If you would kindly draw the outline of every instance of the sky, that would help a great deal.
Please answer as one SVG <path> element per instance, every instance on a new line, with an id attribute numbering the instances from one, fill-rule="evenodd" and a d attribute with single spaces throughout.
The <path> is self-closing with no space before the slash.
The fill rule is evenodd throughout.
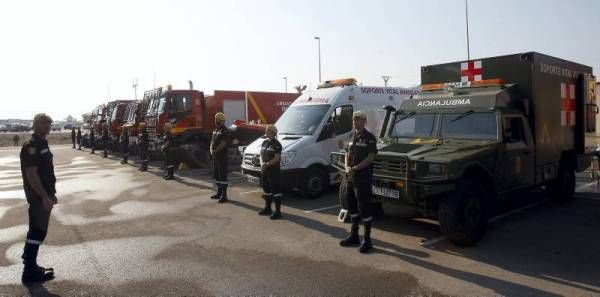
<path id="1" fill-rule="evenodd" d="M 318 45 L 315 36 L 321 37 L 322 80 L 353 77 L 365 85 L 383 86 L 382 75 L 389 75 L 391 86 L 411 86 L 420 84 L 420 66 L 467 59 L 465 12 L 465 0 L 316 1 L 258 0 L 249 1 L 237 0 L 204 1 L 200 0 L 101 0 L 30 0 L 26 1 L 9 0 L 0 2 L 0 118 L 31 118 L 35 113 L 45 112 L 59 120 L 71 115 L 77 117 L 110 100 L 134 98 L 133 79 L 138 81 L 137 98 L 141 98 L 144 91 L 169 84 L 176 88 L 188 88 L 188 79 L 193 82 L 195 88 L 209 94 L 216 90 L 284 91 L 287 76 L 289 92 L 299 83 L 314 87 L 318 84 Z M 536 51 L 591 66 L 597 76 L 600 66 L 600 0 L 561 1 L 557 0 L 470 0 L 468 4 L 471 59 L 530 51 Z"/>

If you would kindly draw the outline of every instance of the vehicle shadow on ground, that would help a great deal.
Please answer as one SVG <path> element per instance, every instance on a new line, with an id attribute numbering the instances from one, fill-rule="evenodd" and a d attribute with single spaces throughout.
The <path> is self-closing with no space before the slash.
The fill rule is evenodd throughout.
<path id="1" fill-rule="evenodd" d="M 374 248 L 371 254 L 381 254 L 394 257 L 420 267 L 434 271 L 455 278 L 482 286 L 493 290 L 498 294 L 510 296 L 560 296 L 560 295 L 521 285 L 500 279 L 478 274 L 442 266 L 425 260 L 431 255 L 425 252 L 402 247 L 375 239 L 373 239 Z M 309 218 L 286 213 L 283 208 L 283 219 L 330 236 L 337 240 L 340 240 L 346 237 L 348 231 L 342 228 L 331 226 Z M 256 212 L 260 211 L 261 208 L 238 201 L 230 201 L 230 204 L 237 206 Z"/>
<path id="2" fill-rule="evenodd" d="M 285 204 L 282 208 L 283 217 L 280 220 L 286 220 L 299 225 L 303 227 L 317 231 L 330 236 L 337 240 L 343 239 L 347 236 L 349 231 L 345 228 L 335 227 L 307 217 L 295 215 L 289 213 L 285 213 Z M 421 258 L 425 258 L 429 257 L 429 254 L 421 251 L 400 247 L 396 245 L 379 240 L 373 239 L 373 245 L 389 250 L 388 251 L 378 250 L 384 253 L 390 253 L 389 251 Z M 230 204 L 250 210 L 254 212 L 259 212 L 262 208 L 251 205 L 243 202 L 230 200 Z"/>
<path id="3" fill-rule="evenodd" d="M 485 237 L 475 247 L 459 247 L 447 241 L 442 241 L 425 248 L 457 256 L 468 258 L 476 262 L 500 268 L 504 270 L 587 291 L 591 294 L 600 294 L 600 290 L 593 288 L 600 286 L 600 282 L 597 277 L 597 263 L 600 263 L 600 251 L 588 248 L 600 246 L 600 240 L 589 234 L 596 234 L 598 224 L 593 222 L 600 222 L 600 201 L 577 199 L 566 205 L 558 205 L 545 201 L 544 193 L 538 192 L 523 193 L 502 203 L 493 214 L 497 216 L 525 205 L 540 203 L 533 207 L 489 223 Z M 493 289 L 504 284 L 500 282 L 483 279 L 474 282 Z M 526 293 L 507 290 L 508 295 L 531 295 Z M 469 274 L 462 276 L 471 279 Z M 582 197 L 577 192 L 576 197 Z M 539 294 L 532 292 L 534 296 Z"/>

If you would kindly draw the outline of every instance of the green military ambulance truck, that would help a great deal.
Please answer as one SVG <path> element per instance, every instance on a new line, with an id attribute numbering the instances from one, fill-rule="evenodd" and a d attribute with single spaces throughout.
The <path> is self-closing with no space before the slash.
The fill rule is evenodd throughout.
<path id="1" fill-rule="evenodd" d="M 422 92 L 401 103 L 399 111 L 389 107 L 380 137 L 379 151 L 374 162 L 373 194 L 384 206 L 389 203 L 410 206 L 424 217 L 438 219 L 442 231 L 449 240 L 459 245 L 473 245 L 483 236 L 491 208 L 499 201 L 518 191 L 544 186 L 550 200 L 563 203 L 572 199 L 575 188 L 575 174 L 590 166 L 591 156 L 585 144 L 585 133 L 594 131 L 596 108 L 593 94 L 595 85 L 591 67 L 533 52 L 421 67 Z M 343 170 L 344 152 L 331 154 L 332 164 Z"/>

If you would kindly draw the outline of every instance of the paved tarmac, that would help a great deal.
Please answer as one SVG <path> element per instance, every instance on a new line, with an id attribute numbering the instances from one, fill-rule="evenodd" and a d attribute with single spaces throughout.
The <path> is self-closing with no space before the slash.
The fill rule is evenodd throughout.
<path id="1" fill-rule="evenodd" d="M 263 205 L 260 189 L 244 182 L 238 172 L 231 172 L 230 203 L 220 205 L 208 198 L 213 192 L 211 177 L 203 170 L 179 171 L 176 181 L 163 181 L 159 162 L 152 163 L 150 172 L 140 173 L 134 165 L 120 165 L 116 156 L 106 159 L 64 146 L 53 146 L 59 203 L 53 210 L 48 237 L 40 250 L 39 263 L 56 269 L 57 278 L 47 283 L 24 287 L 20 282 L 22 248 L 27 228 L 26 203 L 23 192 L 17 149 L 0 149 L 0 296 L 346 296 L 600 296 L 600 240 L 598 234 L 600 218 L 600 186 L 585 177 L 579 177 L 577 199 L 568 205 L 560 206 L 545 202 L 543 194 L 533 193 L 516 198 L 499 207 L 483 241 L 475 247 L 459 248 L 443 239 L 435 221 L 402 218 L 392 210 L 376 222 L 373 234 L 375 249 L 371 254 L 361 256 L 355 248 L 340 248 L 337 242 L 345 236 L 348 226 L 337 222 L 337 193 L 334 189 L 320 199 L 306 200 L 292 194 L 285 194 L 282 220 L 272 221 L 257 214 Z"/>

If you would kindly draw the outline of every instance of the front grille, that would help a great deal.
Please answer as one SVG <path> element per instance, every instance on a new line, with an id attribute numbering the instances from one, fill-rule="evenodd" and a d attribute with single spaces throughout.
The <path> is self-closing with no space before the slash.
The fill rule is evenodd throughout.
<path id="1" fill-rule="evenodd" d="M 373 168 L 376 174 L 398 177 L 406 178 L 407 174 L 407 158 L 396 158 L 394 159 L 376 159 L 373 164 Z"/>
<path id="2" fill-rule="evenodd" d="M 245 155 L 244 153 L 243 163 L 246 165 L 254 167 L 260 167 L 260 157 L 258 154 L 254 154 L 246 153 Z"/>

